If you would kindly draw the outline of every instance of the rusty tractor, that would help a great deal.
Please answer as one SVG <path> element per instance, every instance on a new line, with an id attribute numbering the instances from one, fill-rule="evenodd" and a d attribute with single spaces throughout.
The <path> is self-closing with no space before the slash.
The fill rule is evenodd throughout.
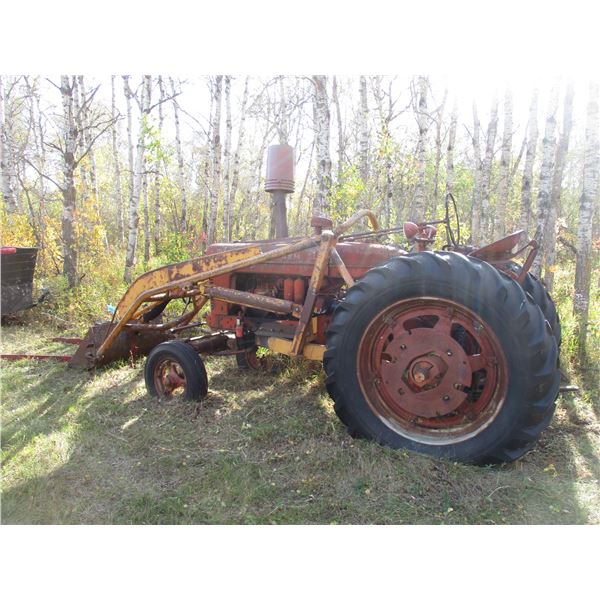
<path id="1" fill-rule="evenodd" d="M 199 400 L 208 392 L 207 376 L 201 355 L 235 355 L 240 368 L 266 369 L 262 353 L 271 353 L 323 362 L 327 388 L 338 415 L 350 434 L 386 445 L 450 460 L 478 464 L 511 462 L 531 449 L 552 418 L 559 389 L 560 324 L 554 305 L 541 282 L 527 272 L 538 250 L 534 240 L 517 247 L 523 232 L 517 232 L 480 249 L 461 244 L 453 197 L 446 197 L 446 218 L 428 223 L 406 223 L 402 228 L 380 229 L 375 213 L 363 209 L 337 227 L 325 217 L 312 218 L 313 235 L 303 238 L 286 238 L 285 194 L 293 190 L 293 170 L 289 158 L 291 147 L 274 147 L 268 162 L 267 190 L 273 193 L 278 237 L 272 240 L 212 244 L 203 256 L 147 272 L 134 282 L 117 305 L 112 321 L 93 326 L 70 360 L 70 366 L 92 368 L 135 354 L 146 354 L 145 381 L 150 396 Z M 448 241 L 441 251 L 432 251 L 437 226 L 445 225 Z M 395 244 L 383 243 L 387 236 L 403 232 L 412 246 L 408 251 Z M 165 308 L 176 299 L 185 306 L 180 316 L 164 319 Z M 367 221 L 371 227 L 356 232 L 356 226 Z M 187 336 L 194 328 L 202 328 L 199 335 Z"/>

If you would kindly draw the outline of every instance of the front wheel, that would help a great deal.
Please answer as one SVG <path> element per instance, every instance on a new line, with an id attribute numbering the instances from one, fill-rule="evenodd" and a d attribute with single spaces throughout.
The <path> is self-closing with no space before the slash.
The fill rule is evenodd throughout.
<path id="1" fill-rule="evenodd" d="M 530 449 L 552 418 L 559 384 L 559 374 L 556 366 L 557 344 L 540 310 L 515 282 L 486 263 L 451 252 L 437 253 L 426 252 L 396 258 L 368 272 L 363 279 L 349 290 L 345 299 L 337 306 L 327 337 L 327 348 L 324 360 L 327 388 L 334 401 L 336 412 L 352 435 L 371 439 L 395 448 L 403 448 L 441 458 L 481 464 L 513 461 Z"/>
<path id="2" fill-rule="evenodd" d="M 202 360 L 192 347 L 180 340 L 175 340 L 162 343 L 155 347 L 150 353 L 146 362 L 144 371 L 146 387 L 149 395 L 158 397 L 162 400 L 169 400 L 175 398 L 198 401 L 206 395 L 208 390 L 208 383 L 206 370 Z"/>

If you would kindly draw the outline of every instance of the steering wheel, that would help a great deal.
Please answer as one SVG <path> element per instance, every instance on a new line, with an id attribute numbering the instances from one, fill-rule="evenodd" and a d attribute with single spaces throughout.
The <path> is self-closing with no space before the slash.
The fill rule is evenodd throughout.
<path id="1" fill-rule="evenodd" d="M 445 223 L 448 246 L 456 247 L 460 245 L 460 224 L 456 202 L 455 198 L 451 192 L 447 192 L 445 199 Z M 454 217 L 456 224 L 456 238 L 455 236 L 450 223 L 450 214 L 449 207 L 450 201 L 452 202 Z"/>

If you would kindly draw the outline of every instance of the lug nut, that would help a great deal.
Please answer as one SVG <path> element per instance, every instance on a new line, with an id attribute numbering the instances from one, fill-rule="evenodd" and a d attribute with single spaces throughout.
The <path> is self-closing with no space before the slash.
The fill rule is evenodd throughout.
<path id="1" fill-rule="evenodd" d="M 453 353 L 449 350 L 448 349 L 447 354 L 448 356 L 452 356 Z"/>
<path id="2" fill-rule="evenodd" d="M 406 345 L 405 344 L 401 344 L 400 347 L 401 350 L 405 350 L 406 349 Z"/>
<path id="3" fill-rule="evenodd" d="M 455 383 L 454 386 L 455 389 L 459 389 L 461 388 L 461 384 L 459 383 Z"/>
<path id="4" fill-rule="evenodd" d="M 444 395 L 442 399 L 445 401 L 449 401 L 450 400 L 450 396 L 446 395 Z"/>

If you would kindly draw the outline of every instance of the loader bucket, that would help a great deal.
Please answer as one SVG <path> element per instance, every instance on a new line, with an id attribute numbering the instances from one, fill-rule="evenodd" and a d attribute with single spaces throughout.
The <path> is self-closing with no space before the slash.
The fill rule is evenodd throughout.
<path id="1" fill-rule="evenodd" d="M 101 357 L 97 357 L 97 351 L 112 330 L 116 327 L 116 323 L 102 322 L 91 327 L 79 345 L 69 364 L 70 367 L 82 369 L 90 369 L 96 366 L 101 366 L 120 359 L 127 359 L 147 355 L 154 347 L 175 337 L 167 331 L 146 331 L 142 333 L 129 330 L 122 331 Z"/>

